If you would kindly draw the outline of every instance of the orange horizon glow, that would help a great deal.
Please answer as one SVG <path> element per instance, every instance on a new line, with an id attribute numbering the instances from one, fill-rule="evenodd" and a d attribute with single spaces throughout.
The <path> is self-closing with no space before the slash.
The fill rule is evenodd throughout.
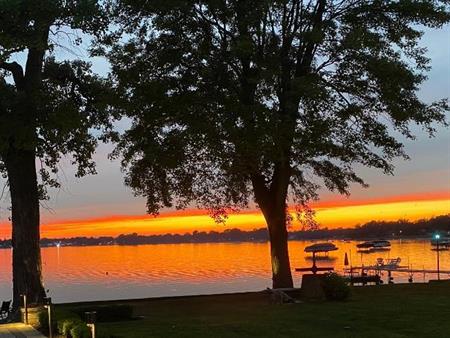
<path id="1" fill-rule="evenodd" d="M 85 219 L 64 219 L 46 223 L 41 226 L 41 237 L 53 238 L 83 236 L 91 237 L 106 236 L 116 236 L 120 234 L 134 233 L 145 234 L 185 233 L 195 231 L 224 231 L 225 229 L 238 228 L 242 230 L 250 230 L 267 226 L 260 210 L 250 210 L 230 215 L 225 225 L 217 224 L 210 218 L 205 210 L 191 210 L 166 212 L 156 217 L 149 215 L 112 215 L 99 218 Z M 389 198 L 353 201 L 345 198 L 314 203 L 312 207 L 316 212 L 316 221 L 324 228 L 353 227 L 373 220 L 378 221 L 391 221 L 401 219 L 406 219 L 412 221 L 425 218 L 429 218 L 450 213 L 450 192 L 437 192 L 428 194 L 395 196 Z M 10 238 L 10 223 L 0 223 L 0 238 Z M 293 230 L 299 229 L 299 224 L 293 223 Z"/>
<path id="2" fill-rule="evenodd" d="M 446 200 L 450 200 L 450 191 L 436 191 L 434 192 L 421 193 L 411 194 L 406 194 L 384 197 L 375 198 L 367 199 L 358 199 L 352 200 L 344 195 L 339 195 L 332 200 L 318 201 L 311 204 L 315 208 L 336 207 L 341 206 L 357 206 L 361 205 L 384 204 L 398 202 L 414 202 L 429 201 Z"/>

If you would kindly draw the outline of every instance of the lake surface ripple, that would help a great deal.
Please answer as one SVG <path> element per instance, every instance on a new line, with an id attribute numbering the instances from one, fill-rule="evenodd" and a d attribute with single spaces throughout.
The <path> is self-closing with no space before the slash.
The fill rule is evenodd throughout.
<path id="1" fill-rule="evenodd" d="M 45 285 L 55 302 L 65 302 L 186 295 L 249 291 L 257 291 L 271 286 L 270 248 L 268 243 L 204 243 L 202 244 L 168 244 L 129 246 L 58 247 L 42 248 L 42 254 Z M 394 240 L 390 251 L 361 254 L 356 251 L 356 241 L 334 241 L 340 250 L 329 253 L 329 258 L 318 262 L 318 266 L 333 266 L 337 272 L 343 271 L 344 257 L 346 251 L 353 266 L 373 265 L 378 257 L 386 259 L 401 257 L 403 265 L 411 266 L 415 269 L 436 269 L 436 252 L 431 250 L 430 242 L 426 240 Z M 289 247 L 295 285 L 300 286 L 300 274 L 293 270 L 297 267 L 311 267 L 312 261 L 304 252 L 304 248 L 314 242 L 308 241 L 290 241 Z M 0 299 L 11 299 L 11 249 L 0 250 Z M 450 270 L 450 251 L 441 251 L 440 256 L 441 270 Z M 429 279 L 435 279 L 437 275 L 416 273 L 413 282 L 423 282 Z M 407 282 L 408 274 L 393 274 L 395 282 Z M 441 274 L 441 278 L 450 278 L 450 276 Z"/>

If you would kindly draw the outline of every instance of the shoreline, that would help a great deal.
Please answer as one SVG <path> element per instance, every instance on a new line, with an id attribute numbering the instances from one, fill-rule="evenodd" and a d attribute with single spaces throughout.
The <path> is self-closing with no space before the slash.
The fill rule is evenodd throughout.
<path id="1" fill-rule="evenodd" d="M 219 298 L 223 299 L 230 298 L 238 298 L 253 297 L 268 296 L 271 294 L 266 291 L 270 288 L 257 291 L 230 292 L 206 294 L 181 295 L 177 296 L 162 296 L 139 298 L 131 298 L 117 299 L 99 300 L 72 302 L 53 303 L 58 306 L 77 306 L 75 307 L 93 305 L 97 306 L 117 304 L 123 304 L 134 303 L 138 304 L 165 301 L 201 300 L 207 298 Z M 424 286 L 431 287 L 444 285 L 450 287 L 450 278 L 438 280 L 433 279 L 426 282 L 401 283 L 374 285 L 354 285 L 350 287 L 355 290 L 363 289 L 394 288 L 420 288 Z M 287 289 L 280 289 L 280 290 L 295 294 L 300 293 L 302 287 L 295 287 Z"/>

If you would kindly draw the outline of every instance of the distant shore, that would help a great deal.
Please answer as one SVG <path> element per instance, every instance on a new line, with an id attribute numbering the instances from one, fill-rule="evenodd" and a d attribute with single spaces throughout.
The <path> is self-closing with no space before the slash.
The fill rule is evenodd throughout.
<path id="1" fill-rule="evenodd" d="M 444 236 L 450 236 L 450 215 L 443 215 L 428 219 L 412 222 L 404 220 L 385 222 L 372 221 L 352 228 L 322 229 L 294 231 L 289 231 L 289 240 L 293 241 L 308 240 L 365 240 L 379 238 L 391 240 L 398 239 L 431 239 L 434 233 L 439 233 Z M 243 242 L 264 243 L 269 241 L 269 235 L 267 229 L 263 228 L 246 231 L 234 228 L 219 232 L 215 231 L 203 232 L 195 231 L 191 233 L 179 234 L 140 235 L 136 233 L 130 234 L 123 234 L 116 237 L 111 236 L 59 238 L 50 239 L 46 238 L 41 239 L 41 247 L 84 246 L 133 245 L 160 244 L 218 243 L 236 243 Z M 6 249 L 11 247 L 11 240 L 0 240 L 0 248 Z"/>

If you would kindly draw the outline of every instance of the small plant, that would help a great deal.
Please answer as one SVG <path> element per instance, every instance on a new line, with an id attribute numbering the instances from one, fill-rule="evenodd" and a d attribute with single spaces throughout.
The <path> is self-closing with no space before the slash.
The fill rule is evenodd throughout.
<path id="1" fill-rule="evenodd" d="M 83 323 L 80 317 L 75 313 L 62 309 L 56 309 L 54 313 L 54 317 L 57 323 L 57 331 L 60 335 L 65 336 L 65 337 L 70 336 L 70 332 L 72 328 L 73 328 L 81 323 Z"/>
<path id="2" fill-rule="evenodd" d="M 73 338 L 91 338 L 91 332 L 90 330 L 84 322 L 79 322 L 76 326 L 72 327 L 70 331 L 70 336 Z"/>
<path id="3" fill-rule="evenodd" d="M 38 316 L 39 325 L 38 330 L 44 334 L 44 335 L 48 335 L 49 334 L 49 330 L 48 313 L 47 309 L 45 309 L 39 313 Z M 52 321 L 52 326 L 53 332 L 57 332 L 57 321 L 53 316 Z"/>
<path id="4" fill-rule="evenodd" d="M 58 333 L 61 337 L 72 338 L 91 338 L 91 332 L 84 321 L 81 318 L 81 314 L 90 309 L 79 309 L 75 312 L 55 307 L 53 310 L 53 332 Z M 101 317 L 104 321 L 125 320 L 132 318 L 132 307 L 128 306 L 118 306 L 100 306 L 95 308 L 95 310 L 100 310 Z M 43 311 L 39 314 L 40 330 L 43 334 L 48 335 L 49 331 L 48 326 L 48 315 L 47 311 Z M 112 338 L 117 337 L 107 330 L 103 328 L 97 328 L 96 338 Z"/>
<path id="5" fill-rule="evenodd" d="M 39 331 L 46 335 L 48 335 L 49 331 L 48 315 L 47 311 L 43 311 L 38 314 L 39 327 Z"/>
<path id="6" fill-rule="evenodd" d="M 65 319 L 58 322 L 58 330 L 60 334 L 64 336 L 69 336 L 67 335 L 71 334 L 71 330 L 76 327 L 83 323 L 80 319 L 72 318 L 70 319 Z"/>
<path id="7" fill-rule="evenodd" d="M 338 301 L 342 301 L 347 300 L 350 296 L 351 290 L 346 279 L 336 273 L 328 273 L 324 276 L 322 285 L 325 296 L 327 300 Z"/>

